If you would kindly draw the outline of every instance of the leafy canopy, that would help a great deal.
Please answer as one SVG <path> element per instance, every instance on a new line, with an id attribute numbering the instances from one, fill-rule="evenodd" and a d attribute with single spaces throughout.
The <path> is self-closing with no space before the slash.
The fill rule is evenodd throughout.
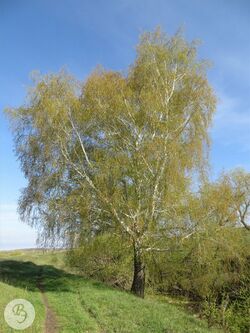
<path id="1" fill-rule="evenodd" d="M 140 40 L 135 61 L 125 74 L 99 68 L 92 73 L 83 84 L 63 72 L 47 75 L 38 79 L 30 92 L 27 105 L 9 111 L 14 128 L 16 149 L 23 171 L 28 181 L 28 185 L 23 191 L 20 201 L 20 211 L 23 218 L 33 225 L 37 225 L 43 230 L 45 239 L 54 239 L 58 236 L 75 243 L 97 233 L 109 230 L 127 235 L 134 242 L 139 242 L 149 249 L 154 242 L 152 238 L 156 234 L 182 233 L 186 226 L 185 219 L 179 219 L 185 212 L 186 196 L 190 188 L 193 172 L 204 170 L 209 142 L 208 130 L 216 104 L 214 94 L 207 80 L 206 74 L 207 64 L 197 59 L 197 47 L 195 43 L 188 43 L 180 33 L 170 38 L 159 29 L 151 33 L 144 33 Z"/>

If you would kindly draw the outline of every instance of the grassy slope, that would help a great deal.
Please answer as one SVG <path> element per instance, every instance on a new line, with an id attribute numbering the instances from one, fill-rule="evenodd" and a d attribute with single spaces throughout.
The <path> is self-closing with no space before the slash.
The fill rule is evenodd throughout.
<path id="1" fill-rule="evenodd" d="M 14 298 L 24 298 L 30 300 L 35 306 L 37 315 L 33 332 L 43 333 L 45 313 L 41 300 L 41 296 L 36 284 L 37 276 L 43 276 L 47 296 L 50 304 L 57 316 L 60 327 L 60 333 L 96 333 L 111 333 L 115 332 L 126 333 L 172 333 L 215 332 L 215 330 L 207 329 L 206 323 L 197 319 L 193 316 L 170 304 L 159 302 L 153 299 L 141 300 L 134 296 L 93 281 L 86 280 L 79 276 L 63 271 L 63 253 L 43 253 L 39 251 L 17 251 L 0 253 L 0 290 L 1 295 L 0 308 L 2 314 L 5 305 Z M 9 332 L 5 326 L 3 316 L 0 316 L 0 332 Z"/>

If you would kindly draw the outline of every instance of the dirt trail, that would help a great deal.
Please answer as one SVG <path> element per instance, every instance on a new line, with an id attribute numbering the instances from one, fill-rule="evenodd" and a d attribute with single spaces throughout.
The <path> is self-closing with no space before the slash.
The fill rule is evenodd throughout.
<path id="1" fill-rule="evenodd" d="M 42 275 L 38 278 L 37 282 L 37 286 L 40 291 L 42 296 L 42 300 L 45 307 L 46 312 L 45 325 L 45 329 L 44 333 L 58 333 L 58 327 L 56 317 L 54 312 L 51 308 L 48 301 L 47 297 L 45 293 L 45 289 L 44 287 Z"/>

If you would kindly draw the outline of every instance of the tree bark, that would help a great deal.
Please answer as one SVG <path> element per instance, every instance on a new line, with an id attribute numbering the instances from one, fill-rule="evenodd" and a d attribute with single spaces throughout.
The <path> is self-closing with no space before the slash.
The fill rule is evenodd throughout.
<path id="1" fill-rule="evenodd" d="M 139 297 L 144 298 L 145 282 L 145 266 L 143 258 L 142 249 L 141 249 L 139 244 L 135 243 L 134 244 L 134 271 L 133 282 L 131 288 L 131 292 L 135 294 L 135 295 Z"/>

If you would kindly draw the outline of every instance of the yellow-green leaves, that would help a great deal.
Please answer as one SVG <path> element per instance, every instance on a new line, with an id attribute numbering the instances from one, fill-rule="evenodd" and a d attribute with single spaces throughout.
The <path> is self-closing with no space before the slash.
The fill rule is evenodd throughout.
<path id="1" fill-rule="evenodd" d="M 160 231 L 166 234 L 172 230 L 177 230 L 184 211 L 185 198 L 190 189 L 193 171 L 204 170 L 206 159 L 205 153 L 208 142 L 208 131 L 215 108 L 215 97 L 206 77 L 206 66 L 196 58 L 196 44 L 187 42 L 180 33 L 171 38 L 159 30 L 143 35 L 137 48 L 137 55 L 127 74 L 97 68 L 84 82 L 80 84 L 63 72 L 39 78 L 30 93 L 28 106 L 13 111 L 13 120 L 16 124 L 16 149 L 23 169 L 28 180 L 28 185 L 21 199 L 22 212 L 29 212 L 28 216 L 40 220 L 44 228 L 51 228 L 49 235 L 61 229 L 65 232 L 65 224 L 70 231 L 69 235 L 80 233 L 85 223 L 93 233 L 108 228 L 113 228 L 129 234 L 132 239 L 142 243 L 149 240 Z"/>

